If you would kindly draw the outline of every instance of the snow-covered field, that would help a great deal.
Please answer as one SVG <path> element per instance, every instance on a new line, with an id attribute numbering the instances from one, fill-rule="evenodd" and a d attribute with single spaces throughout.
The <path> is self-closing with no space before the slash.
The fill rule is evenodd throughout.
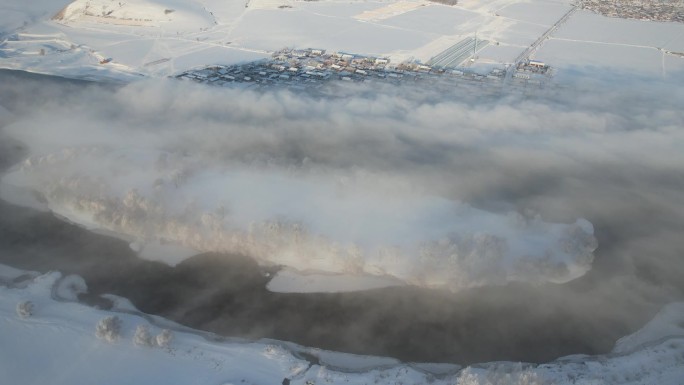
<path id="1" fill-rule="evenodd" d="M 569 1 L 535 0 L 528 1 L 508 0 L 464 1 L 454 7 L 418 0 L 396 2 L 327 0 L 314 2 L 289 0 L 228 1 L 204 0 L 193 2 L 137 0 L 122 2 L 99 0 L 44 0 L 28 8 L 13 0 L 0 5 L 3 17 L 0 22 L 5 37 L 0 45 L 0 67 L 86 78 L 132 80 L 141 75 L 165 76 L 212 64 L 232 64 L 268 58 L 273 51 L 286 47 L 310 47 L 367 55 L 388 57 L 395 63 L 407 60 L 427 61 L 458 41 L 477 35 L 479 39 L 490 41 L 490 45 L 477 55 L 473 68 L 503 67 L 513 61 L 561 18 L 572 6 Z M 585 12 L 578 12 L 532 55 L 558 68 L 604 66 L 617 71 L 637 70 L 652 73 L 664 73 L 682 69 L 682 61 L 666 60 L 658 49 L 680 51 L 684 27 L 676 23 L 653 23 L 612 19 Z"/>
<path id="2" fill-rule="evenodd" d="M 564 77 L 564 70 L 582 70 L 593 69 L 599 77 L 607 73 L 619 73 L 627 78 L 631 76 L 658 76 L 664 78 L 673 73 L 681 75 L 684 71 L 684 58 L 672 56 L 665 51 L 684 52 L 684 25 L 680 23 L 654 22 L 603 17 L 588 11 L 578 11 L 550 37 L 533 56 L 538 59 L 542 60 L 560 69 L 560 74 Z"/>
<path id="3" fill-rule="evenodd" d="M 4 382 L 10 384 L 152 384 L 225 384 L 240 385 L 281 384 L 287 378 L 292 385 L 319 384 L 433 384 L 437 385 L 516 384 L 536 385 L 547 384 L 679 384 L 684 375 L 684 303 L 670 304 L 641 330 L 620 340 L 612 353 L 600 356 L 570 356 L 542 365 L 503 362 L 463 368 L 453 365 L 406 364 L 392 359 L 335 353 L 276 341 L 264 340 L 253 342 L 218 338 L 210 334 L 184 328 L 165 320 L 140 313 L 129 306 L 110 311 L 98 310 L 72 301 L 67 290 L 84 290 L 83 284 L 75 277 L 63 277 L 57 271 L 43 275 L 25 272 L 0 265 L 0 347 L 0 373 Z M 96 334 L 96 326 L 103 318 L 117 316 L 121 324 L 116 332 Z M 170 331 L 171 339 L 157 338 L 165 328 Z"/>

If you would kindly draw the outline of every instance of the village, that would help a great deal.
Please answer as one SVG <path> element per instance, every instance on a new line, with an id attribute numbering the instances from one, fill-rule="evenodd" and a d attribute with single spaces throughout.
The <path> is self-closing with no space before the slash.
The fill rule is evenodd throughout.
<path id="1" fill-rule="evenodd" d="M 580 0 L 581 7 L 606 16 L 632 19 L 658 21 L 684 22 L 684 3 L 681 1 L 641 0 Z"/>
<path id="2" fill-rule="evenodd" d="M 334 81 L 347 82 L 363 82 L 378 81 L 394 83 L 407 82 L 423 82 L 434 83 L 446 79 L 495 84 L 503 84 L 506 79 L 507 69 L 502 68 L 494 68 L 483 74 L 461 67 L 445 67 L 425 64 L 415 61 L 393 64 L 387 57 L 374 57 L 341 52 L 327 53 L 322 49 L 311 48 L 305 49 L 291 49 L 287 48 L 274 52 L 271 59 L 231 66 L 215 65 L 197 70 L 186 71 L 175 77 L 218 86 L 240 83 L 253 87 L 262 87 L 283 86 L 294 89 L 317 88 Z M 511 81 L 523 85 L 541 87 L 551 74 L 550 67 L 540 61 L 529 60 L 518 64 L 515 68 L 508 69 L 514 73 Z"/>

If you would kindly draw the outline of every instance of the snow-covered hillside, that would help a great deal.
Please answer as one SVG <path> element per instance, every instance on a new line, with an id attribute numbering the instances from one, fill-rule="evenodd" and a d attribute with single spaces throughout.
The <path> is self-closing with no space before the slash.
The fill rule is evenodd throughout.
<path id="1" fill-rule="evenodd" d="M 53 19 L 68 25 L 75 23 L 111 24 L 124 26 L 155 27 L 161 27 L 178 32 L 198 31 L 211 27 L 216 23 L 210 12 L 195 2 L 167 0 L 162 1 L 146 0 L 128 0 L 124 1 L 112 0 L 76 0 L 55 15 Z"/>
<path id="2" fill-rule="evenodd" d="M 124 301 L 113 311 L 102 311 L 73 302 L 62 296 L 74 287 L 79 288 L 78 281 L 55 272 L 42 275 L 20 271 L 0 265 L 0 365 L 3 382 L 10 384 L 142 384 L 246 384 L 253 385 L 289 383 L 293 385 L 332 384 L 416 384 L 452 385 L 517 384 L 524 385 L 607 384 L 680 385 L 684 374 L 684 304 L 673 304 L 649 324 L 648 338 L 639 338 L 638 346 L 616 348 L 613 353 L 600 356 L 569 356 L 544 365 L 501 363 L 477 365 L 460 370 L 456 365 L 405 364 L 392 359 L 334 353 L 277 341 L 265 340 L 252 342 L 219 338 L 211 334 L 187 329 L 160 318 L 139 313 Z M 106 317 L 118 317 L 121 326 L 96 333 L 96 327 Z M 172 339 L 155 338 L 163 333 Z M 642 331 L 634 335 L 645 336 Z"/>

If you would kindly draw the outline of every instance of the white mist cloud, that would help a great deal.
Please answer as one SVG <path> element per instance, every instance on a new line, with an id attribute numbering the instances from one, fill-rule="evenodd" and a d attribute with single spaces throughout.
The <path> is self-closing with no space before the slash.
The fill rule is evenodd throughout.
<path id="1" fill-rule="evenodd" d="M 88 88 L 56 100 L 43 100 L 4 130 L 30 146 L 31 155 L 17 171 L 4 177 L 3 182 L 40 190 L 54 211 L 143 239 L 169 239 L 197 249 L 245 253 L 263 261 L 328 272 L 390 275 L 412 284 L 458 289 L 516 281 L 535 282 L 565 282 L 585 274 L 591 267 L 596 242 L 591 223 L 581 218 L 591 213 L 576 212 L 568 223 L 549 223 L 533 213 L 519 213 L 507 202 L 506 194 L 555 188 L 541 179 L 527 181 L 532 174 L 547 173 L 571 180 L 591 166 L 617 164 L 646 168 L 682 168 L 684 156 L 676 150 L 683 138 L 677 127 L 682 121 L 671 100 L 682 96 L 675 92 L 655 110 L 637 108 L 639 115 L 630 117 L 620 106 L 631 97 L 617 93 L 580 101 L 550 93 L 547 99 L 465 99 L 423 91 L 412 93 L 413 88 L 380 88 L 371 95 L 356 89 L 354 97 L 319 98 L 282 91 L 258 92 L 208 88 L 171 81 L 148 81 L 128 85 L 114 91 Z M 482 200 L 504 204 L 492 212 L 468 204 Z M 632 153 L 644 153 L 637 160 Z"/>

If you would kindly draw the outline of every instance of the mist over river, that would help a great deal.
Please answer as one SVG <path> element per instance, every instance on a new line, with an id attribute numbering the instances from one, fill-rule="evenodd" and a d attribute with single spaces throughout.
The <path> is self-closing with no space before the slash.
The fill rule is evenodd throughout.
<path id="1" fill-rule="evenodd" d="M 271 255 L 258 255 L 259 248 L 209 250 L 174 266 L 140 259 L 125 241 L 93 232 L 50 214 L 0 201 L 0 262 L 16 268 L 77 274 L 85 278 L 90 293 L 82 300 L 104 307 L 108 302 L 97 297 L 106 292 L 128 298 L 141 311 L 166 317 L 182 324 L 228 336 L 280 339 L 330 350 L 395 357 L 406 361 L 470 363 L 504 360 L 543 362 L 574 353 L 596 354 L 610 351 L 617 339 L 640 328 L 666 303 L 684 299 L 684 237 L 684 163 L 681 151 L 684 140 L 681 91 L 667 88 L 630 93 L 642 84 L 624 85 L 624 89 L 579 97 L 568 95 L 551 100 L 462 100 L 453 95 L 441 101 L 433 95 L 419 97 L 359 96 L 338 109 L 335 103 L 287 93 L 262 94 L 206 90 L 200 86 L 171 84 L 120 85 L 91 83 L 12 71 L 0 71 L 0 166 L 6 176 L 23 168 L 42 187 L 74 176 L 58 163 L 47 171 L 22 162 L 62 150 L 61 142 L 93 140 L 127 148 L 129 135 L 174 154 L 183 154 L 190 181 L 203 177 L 199 166 L 223 164 L 251 171 L 265 169 L 291 179 L 328 183 L 329 174 L 349 183 L 340 189 L 342 200 L 367 187 L 407 195 L 406 202 L 428 202 L 426 196 L 466 203 L 476 219 L 518 212 L 536 241 L 554 224 L 571 225 L 581 217 L 591 224 L 598 248 L 579 263 L 573 254 L 551 261 L 566 264 L 567 269 L 549 269 L 533 255 L 528 271 L 498 269 L 476 263 L 497 248 L 472 248 L 471 259 L 460 259 L 453 265 L 469 274 L 444 277 L 454 290 L 415 285 L 346 293 L 273 293 L 265 287 L 281 263 L 263 264 Z M 143 192 L 144 183 L 101 165 L 126 156 L 120 155 L 79 170 L 80 175 L 103 175 L 103 192 L 117 200 L 121 180 Z M 303 220 L 310 232 L 334 239 L 340 232 L 322 204 L 320 222 Z M 401 212 L 408 217 L 427 218 L 427 225 L 452 225 L 416 204 Z M 359 242 L 362 255 L 385 240 L 374 227 Z M 396 254 L 405 269 L 424 268 L 424 260 L 403 252 Z M 434 232 L 413 225 L 398 229 L 429 243 Z M 483 229 L 513 245 L 515 231 L 491 226 Z M 431 282 L 432 269 L 415 274 L 396 273 L 409 282 Z M 201 131 L 210 126 L 216 148 L 191 135 Z M 465 236 L 448 235 L 454 249 L 463 250 Z M 375 131 L 357 120 L 359 114 L 384 129 Z M 376 199 L 362 194 L 350 201 L 376 204 Z M 369 269 L 376 260 L 360 258 L 359 267 Z M 500 257 L 517 261 L 514 246 Z M 66 202 L 78 187 L 60 194 Z M 468 115 L 471 110 L 482 116 L 485 123 Z M 293 106 L 303 108 L 309 116 L 300 116 Z M 184 220 L 199 224 L 191 212 Z M 411 136 L 411 127 L 425 132 Z M 577 265 L 581 274 L 568 273 Z M 536 271 L 545 279 L 532 280 Z M 170 127 L 158 132 L 149 127 Z M 156 133 L 165 147 L 155 143 Z M 159 225 L 149 221 L 144 229 Z M 327 136 L 314 132 L 329 129 Z"/>

